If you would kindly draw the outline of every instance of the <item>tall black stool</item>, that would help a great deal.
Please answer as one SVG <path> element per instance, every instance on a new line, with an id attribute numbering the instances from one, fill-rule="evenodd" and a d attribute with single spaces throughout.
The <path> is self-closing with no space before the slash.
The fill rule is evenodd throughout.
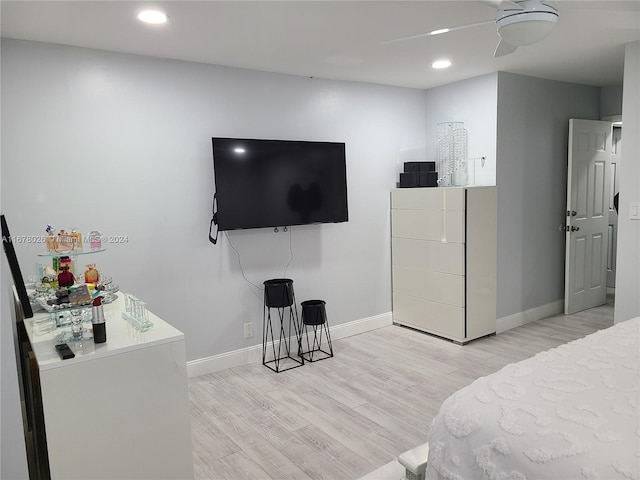
<path id="1" fill-rule="evenodd" d="M 302 332 L 306 340 L 306 351 L 304 351 L 304 343 L 301 345 L 303 350 L 302 355 L 303 360 L 311 362 L 333 357 L 332 343 L 327 319 L 325 306 L 326 302 L 322 300 L 308 300 L 302 302 Z M 313 336 L 313 340 L 310 344 L 309 338 L 310 334 L 308 327 L 312 328 Z M 314 353 L 320 352 L 324 354 L 321 358 L 314 358 Z M 327 341 L 324 349 L 328 347 L 328 351 L 323 350 L 323 341 Z"/>
<path id="2" fill-rule="evenodd" d="M 292 279 L 272 279 L 264 282 L 265 289 L 264 294 L 263 329 L 263 349 L 262 364 L 276 372 L 284 371 L 304 365 L 304 359 L 301 355 L 301 332 L 297 312 Z M 277 326 L 273 326 L 271 314 L 272 309 L 276 310 L 277 316 L 273 321 Z M 273 359 L 267 360 L 267 349 L 272 355 Z M 274 336 L 274 327 L 278 333 L 277 343 Z M 295 343 L 294 351 L 291 347 L 292 336 Z M 284 361 L 288 358 L 292 361 Z"/>

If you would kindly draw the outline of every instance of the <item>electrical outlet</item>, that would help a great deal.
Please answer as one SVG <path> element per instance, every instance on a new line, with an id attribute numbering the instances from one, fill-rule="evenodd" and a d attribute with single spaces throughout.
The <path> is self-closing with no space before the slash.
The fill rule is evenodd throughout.
<path id="1" fill-rule="evenodd" d="M 254 326 L 253 322 L 249 322 L 251 323 L 245 323 L 244 326 L 244 338 L 246 339 L 253 338 L 254 334 Z"/>

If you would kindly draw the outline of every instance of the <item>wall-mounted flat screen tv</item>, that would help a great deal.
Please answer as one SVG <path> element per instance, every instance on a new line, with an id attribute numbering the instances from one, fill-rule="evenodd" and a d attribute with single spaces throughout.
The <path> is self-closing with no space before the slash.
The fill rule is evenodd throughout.
<path id="1" fill-rule="evenodd" d="M 335 223 L 348 221 L 345 143 L 212 137 L 217 210 L 217 220 L 219 231 L 227 230 L 325 223 Z"/>

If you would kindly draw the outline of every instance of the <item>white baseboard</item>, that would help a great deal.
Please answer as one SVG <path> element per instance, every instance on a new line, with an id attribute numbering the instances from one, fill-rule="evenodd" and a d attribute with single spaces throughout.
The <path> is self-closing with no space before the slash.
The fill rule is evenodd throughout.
<path id="1" fill-rule="evenodd" d="M 262 344 L 252 346 L 220 354 L 187 362 L 187 373 L 189 378 L 204 375 L 225 369 L 252 363 L 262 362 Z M 392 312 L 382 314 L 365 318 L 330 327 L 332 341 L 362 333 L 386 326 L 392 325 Z"/>
<path id="2" fill-rule="evenodd" d="M 497 319 L 496 324 L 496 333 L 500 333 L 510 329 L 560 313 L 564 312 L 564 300 L 559 300 L 544 305 Z"/>

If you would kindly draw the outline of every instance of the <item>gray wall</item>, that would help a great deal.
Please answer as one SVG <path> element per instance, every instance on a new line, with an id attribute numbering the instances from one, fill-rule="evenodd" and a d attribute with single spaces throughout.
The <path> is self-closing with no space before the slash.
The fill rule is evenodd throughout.
<path id="1" fill-rule="evenodd" d="M 282 276 L 290 258 L 290 238 L 294 259 L 286 273 L 294 279 L 297 299 L 325 298 L 333 326 L 390 311 L 389 191 L 396 183 L 399 162 L 424 158 L 424 92 L 418 90 L 306 78 L 19 41 L 2 40 L 2 202 L 13 230 L 20 234 L 42 234 L 48 222 L 59 228 L 77 227 L 82 233 L 98 228 L 103 234 L 128 236 L 127 244 L 108 244 L 106 252 L 82 261 L 94 262 L 126 290 L 146 300 L 150 309 L 186 333 L 189 361 L 261 343 L 259 330 L 250 342 L 243 340 L 243 322 L 262 323 L 261 290 L 245 282 L 236 256 L 225 237 L 216 247 L 207 241 L 213 191 L 211 136 L 346 141 L 350 222 L 346 223 L 292 228 L 292 235 L 265 229 L 229 233 L 248 279 L 260 287 L 265 279 Z M 31 274 L 45 245 L 17 245 L 22 268 Z"/>
<path id="2" fill-rule="evenodd" d="M 468 136 L 468 154 L 470 158 L 486 157 L 485 166 L 481 167 L 479 162 L 475 162 L 475 184 L 484 185 L 496 185 L 496 146 L 497 86 L 498 73 L 493 73 L 427 90 L 426 95 L 427 106 L 426 115 L 426 142 L 427 158 L 431 160 L 437 159 L 437 124 L 445 122 L 463 122 Z"/>
<path id="3" fill-rule="evenodd" d="M 612 86 L 602 87 L 600 93 L 600 117 L 607 117 L 621 115 L 622 113 L 623 89 L 622 85 L 618 86 Z"/>
<path id="4" fill-rule="evenodd" d="M 626 46 L 625 57 L 623 109 L 622 107 L 624 145 L 620 170 L 620 194 L 616 275 L 615 322 L 623 321 L 640 315 L 640 221 L 629 219 L 629 203 L 640 203 L 640 135 L 640 94 L 638 86 L 640 82 L 640 42 L 635 42 Z"/>
<path id="5" fill-rule="evenodd" d="M 568 120 L 572 118 L 599 119 L 599 88 L 541 79 L 500 72 L 498 76 L 497 133 L 498 237 L 498 260 L 497 313 L 500 318 L 562 300 L 564 296 L 564 269 L 565 235 L 558 228 L 563 225 L 566 206 L 567 156 L 568 148 Z"/>

